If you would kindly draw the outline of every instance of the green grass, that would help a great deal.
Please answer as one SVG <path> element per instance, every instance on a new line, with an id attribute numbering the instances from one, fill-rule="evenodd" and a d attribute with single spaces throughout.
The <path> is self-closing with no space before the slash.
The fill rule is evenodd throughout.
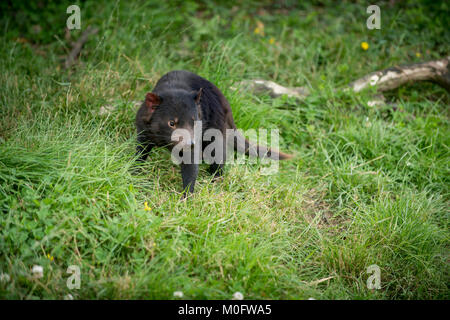
<path id="1" fill-rule="evenodd" d="M 405 1 L 390 8 L 388 2 L 381 2 L 382 30 L 366 30 L 366 3 L 319 1 L 300 5 L 285 1 L 283 5 L 255 2 L 218 3 L 181 1 L 170 6 L 159 2 L 82 2 L 82 28 L 95 24 L 101 30 L 86 45 L 74 70 L 64 71 L 59 60 L 82 31 L 72 31 L 70 40 L 64 37 L 66 3 L 35 10 L 21 7 L 17 14 L 3 14 L 0 23 L 0 272 L 10 275 L 10 281 L 0 281 L 0 299 L 61 299 L 70 292 L 76 299 L 173 299 L 173 291 L 183 291 L 186 299 L 230 299 L 236 290 L 251 299 L 449 299 L 449 94 L 434 84 L 422 83 L 403 87 L 388 94 L 389 103 L 398 105 L 395 112 L 391 106 L 368 107 L 372 92 L 353 93 L 343 90 L 348 82 L 380 68 L 443 57 L 450 53 L 449 9 L 446 3 Z M 170 155 L 163 149 L 156 150 L 140 171 L 133 170 L 136 104 L 164 73 L 174 69 L 189 69 L 216 83 L 229 99 L 239 129 L 278 128 L 281 134 L 281 150 L 297 155 L 293 160 L 281 162 L 279 173 L 265 177 L 254 164 L 228 166 L 223 181 L 213 182 L 203 166 L 193 198 L 181 202 L 181 179 L 178 168 L 170 162 Z M 274 99 L 229 89 L 237 81 L 255 78 L 268 79 L 287 86 L 307 86 L 312 93 L 302 104 L 285 97 Z M 367 289 L 367 267 L 375 263 L 381 268 L 381 290 Z M 81 267 L 81 288 L 70 290 L 66 287 L 68 265 Z M 36 280 L 30 273 L 34 264 L 44 266 L 44 277 Z M 110 115 L 99 115 L 101 106 L 114 106 Z M 258 20 L 264 24 L 264 35 L 254 33 Z M 361 50 L 361 41 L 369 42 L 369 51 Z M 39 24 L 42 31 L 36 34 L 32 26 Z M 146 201 L 152 210 L 143 209 Z"/>

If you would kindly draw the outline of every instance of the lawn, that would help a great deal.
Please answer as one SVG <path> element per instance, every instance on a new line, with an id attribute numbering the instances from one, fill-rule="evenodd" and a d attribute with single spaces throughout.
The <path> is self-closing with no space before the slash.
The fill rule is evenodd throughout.
<path id="1" fill-rule="evenodd" d="M 450 121 L 449 93 L 434 83 L 414 83 L 386 93 L 387 105 L 371 106 L 374 89 L 356 93 L 345 89 L 348 83 L 378 69 L 447 57 L 450 52 L 450 7 L 443 1 L 377 1 L 381 9 L 381 29 L 367 30 L 367 1 L 283 1 L 278 4 L 267 1 L 202 2 L 184 1 L 78 1 L 81 11 L 81 30 L 65 31 L 68 2 L 37 1 L 27 4 L 0 3 L 0 299 L 62 299 L 70 293 L 74 299 L 175 299 L 174 291 L 182 291 L 185 299 L 231 299 L 236 291 L 249 299 L 450 299 L 449 252 Z M 177 69 L 191 70 L 215 83 L 230 101 L 237 126 L 242 129 L 280 129 L 280 149 L 294 155 L 294 159 L 281 162 L 277 174 L 263 175 L 259 164 L 227 165 L 223 179 L 215 182 L 202 165 L 194 196 L 182 202 L 181 175 L 165 149 L 155 149 L 140 170 L 135 170 L 135 133 L 134 120 L 138 105 L 164 73 Z M 277 98 L 229 88 L 246 78 L 271 80 L 288 87 L 305 86 L 311 93 L 303 102 L 284 96 Z M 100 29 L 88 39 L 75 64 L 67 71 L 62 60 L 88 25 Z M 376 264 L 380 268 L 381 289 L 368 289 L 369 266 Z M 68 288 L 69 265 L 80 267 L 80 288 Z M 31 273 L 34 265 L 43 266 L 42 278 Z M 363 50 L 360 43 L 367 42 L 370 48 Z"/>

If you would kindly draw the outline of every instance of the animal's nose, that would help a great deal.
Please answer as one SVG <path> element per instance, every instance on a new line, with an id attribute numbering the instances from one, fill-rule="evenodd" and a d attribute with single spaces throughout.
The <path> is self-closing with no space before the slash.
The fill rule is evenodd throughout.
<path id="1" fill-rule="evenodd" d="M 183 136 L 185 137 L 180 137 L 179 141 L 182 145 L 191 147 L 195 145 L 195 142 L 193 138 L 188 136 Z"/>

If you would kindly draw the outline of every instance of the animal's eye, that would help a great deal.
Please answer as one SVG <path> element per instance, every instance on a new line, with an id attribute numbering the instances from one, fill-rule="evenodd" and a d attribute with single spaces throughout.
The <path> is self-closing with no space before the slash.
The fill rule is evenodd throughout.
<path id="1" fill-rule="evenodd" d="M 173 128 L 174 126 L 175 128 L 175 121 L 171 120 L 168 122 L 168 125 Z"/>

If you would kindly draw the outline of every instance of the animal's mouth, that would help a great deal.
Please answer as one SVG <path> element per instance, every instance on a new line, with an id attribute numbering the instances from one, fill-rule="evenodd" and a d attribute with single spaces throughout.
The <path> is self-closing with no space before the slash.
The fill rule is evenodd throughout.
<path id="1" fill-rule="evenodd" d="M 176 145 L 183 149 L 187 149 L 192 148 L 195 146 L 195 141 L 194 139 L 190 139 L 186 141 L 183 141 L 183 140 L 176 142 L 174 142 L 174 145 Z"/>
<path id="2" fill-rule="evenodd" d="M 171 139 L 172 143 L 172 144 L 184 149 L 187 148 L 191 148 L 195 146 L 196 142 L 195 136 L 191 133 L 194 133 L 189 131 L 191 130 L 182 129 L 178 129 L 173 132 Z"/>

